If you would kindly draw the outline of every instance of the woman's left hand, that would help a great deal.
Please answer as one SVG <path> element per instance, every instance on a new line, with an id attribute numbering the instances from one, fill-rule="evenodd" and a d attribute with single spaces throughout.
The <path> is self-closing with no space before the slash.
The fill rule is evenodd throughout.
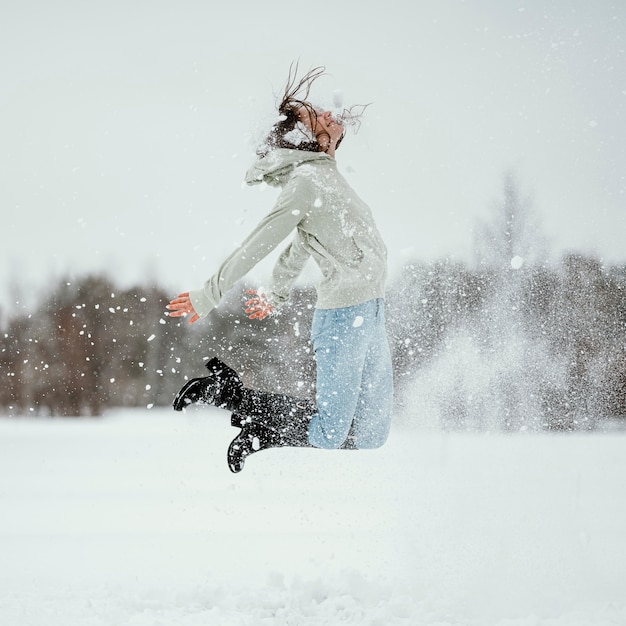
<path id="1" fill-rule="evenodd" d="M 255 319 L 262 320 L 274 312 L 274 308 L 270 302 L 269 302 L 264 294 L 260 294 L 255 290 L 247 290 L 246 293 L 252 297 L 245 302 L 246 307 L 245 311 L 248 315 L 250 319 Z"/>
<path id="2" fill-rule="evenodd" d="M 189 323 L 192 324 L 199 320 L 200 318 L 193 307 L 189 296 L 189 292 L 184 292 L 170 302 L 166 307 L 168 309 L 170 317 L 181 317 L 189 315 L 193 316 L 189 319 Z"/>

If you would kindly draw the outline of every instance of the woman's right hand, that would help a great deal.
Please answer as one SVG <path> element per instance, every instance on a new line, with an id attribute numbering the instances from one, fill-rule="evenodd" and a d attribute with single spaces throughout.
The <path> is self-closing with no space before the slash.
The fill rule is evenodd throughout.
<path id="1" fill-rule="evenodd" d="M 188 315 L 192 315 L 188 322 L 192 324 L 199 320 L 200 318 L 193 307 L 189 296 L 189 292 L 180 293 L 177 298 L 171 300 L 169 304 L 165 307 L 168 309 L 170 317 L 183 317 Z"/>
<path id="2" fill-rule="evenodd" d="M 322 151 L 333 157 L 335 156 L 335 150 L 346 129 L 332 116 L 331 112 L 327 111 L 318 115 L 315 135 Z"/>

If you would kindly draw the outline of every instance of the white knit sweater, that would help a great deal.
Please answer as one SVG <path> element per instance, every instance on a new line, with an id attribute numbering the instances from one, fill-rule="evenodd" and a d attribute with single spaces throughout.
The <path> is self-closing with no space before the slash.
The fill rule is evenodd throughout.
<path id="1" fill-rule="evenodd" d="M 201 290 L 189 292 L 196 313 L 203 317 L 219 304 L 224 294 L 293 232 L 292 240 L 277 260 L 266 295 L 273 304 L 279 305 L 288 300 L 290 289 L 310 256 L 319 265 L 323 278 L 317 286 L 317 307 L 325 309 L 346 307 L 384 296 L 386 277 L 386 247 L 374 223 L 370 209 L 357 195 L 337 169 L 336 161 L 324 153 L 285 149 L 277 149 L 257 161 L 246 173 L 247 184 L 265 183 L 283 188 L 274 207 L 245 240 L 222 264 Z"/>

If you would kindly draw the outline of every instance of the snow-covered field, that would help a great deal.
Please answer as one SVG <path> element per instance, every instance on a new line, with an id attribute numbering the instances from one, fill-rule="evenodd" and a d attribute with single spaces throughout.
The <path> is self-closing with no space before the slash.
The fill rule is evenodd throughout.
<path id="1" fill-rule="evenodd" d="M 427 433 L 396 426 L 386 447 L 376 451 L 271 450 L 251 457 L 241 475 L 230 474 L 225 461 L 226 447 L 235 433 L 225 412 L 207 408 L 180 415 L 168 410 L 116 411 L 101 419 L 66 420 L 0 419 L 0 622 L 1 626 L 142 626 L 315 625 L 330 624 L 441 626 L 625 626 L 626 622 L 626 438 L 624 434 L 564 435 L 518 435 Z"/>

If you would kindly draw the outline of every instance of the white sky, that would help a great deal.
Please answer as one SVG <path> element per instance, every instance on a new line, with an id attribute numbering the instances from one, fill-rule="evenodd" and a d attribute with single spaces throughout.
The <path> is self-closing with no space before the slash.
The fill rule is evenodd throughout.
<path id="1" fill-rule="evenodd" d="M 471 227 L 500 198 L 504 173 L 515 171 L 524 193 L 531 195 L 555 254 L 567 249 L 593 251 L 611 262 L 626 260 L 626 3 L 622 1 L 393 0 L 371 3 L 354 0 L 286 4 L 275 0 L 192 1 L 132 0 L 36 2 L 25 0 L 0 7 L 0 189 L 3 298 L 19 282 L 24 300 L 64 272 L 106 271 L 119 283 L 151 280 L 177 291 L 198 287 L 271 207 L 275 192 L 242 187 L 243 174 L 255 157 L 249 136 L 268 118 L 292 60 L 299 58 L 303 69 L 325 64 L 331 75 L 319 81 L 317 94 L 330 98 L 335 89 L 343 90 L 346 104 L 373 102 L 359 135 L 348 137 L 338 152 L 339 167 L 372 208 L 389 246 L 392 268 L 409 258 L 467 257 L 472 243 Z"/>

